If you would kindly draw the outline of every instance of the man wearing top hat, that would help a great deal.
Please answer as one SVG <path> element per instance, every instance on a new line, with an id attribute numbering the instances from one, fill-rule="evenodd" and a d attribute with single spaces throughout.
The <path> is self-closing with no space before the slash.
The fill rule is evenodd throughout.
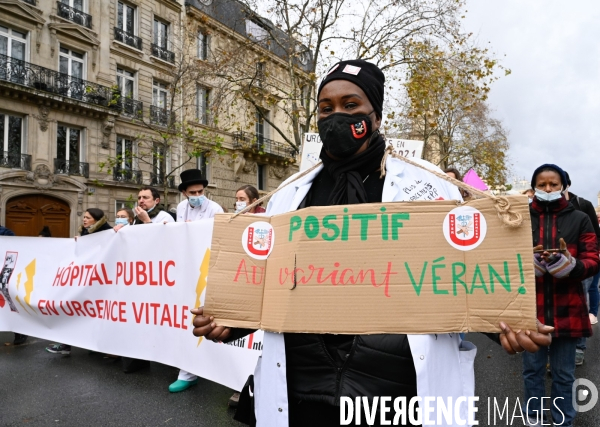
<path id="1" fill-rule="evenodd" d="M 178 188 L 181 193 L 187 198 L 177 205 L 177 222 L 182 222 L 193 221 L 201 219 L 213 218 L 215 214 L 224 212 L 220 205 L 206 198 L 204 191 L 209 182 L 202 175 L 200 169 L 191 169 L 180 173 L 181 183 Z"/>
<path id="2" fill-rule="evenodd" d="M 191 169 L 180 173 L 181 183 L 178 188 L 181 193 L 187 198 L 177 205 L 177 222 L 182 222 L 195 221 L 203 219 L 213 218 L 218 213 L 224 213 L 220 205 L 206 198 L 204 192 L 208 182 L 202 175 L 200 170 L 196 169 Z M 183 391 L 197 383 L 197 376 L 181 369 L 177 380 L 169 386 L 169 391 L 173 393 Z"/>

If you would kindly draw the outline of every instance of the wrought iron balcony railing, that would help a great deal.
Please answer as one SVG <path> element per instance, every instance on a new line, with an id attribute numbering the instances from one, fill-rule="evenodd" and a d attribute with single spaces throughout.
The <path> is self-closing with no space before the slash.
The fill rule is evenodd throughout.
<path id="1" fill-rule="evenodd" d="M 114 26 L 114 38 L 118 41 L 128 45 L 139 50 L 142 50 L 142 40 L 141 38 Z"/>
<path id="2" fill-rule="evenodd" d="M 143 185 L 143 178 L 142 171 L 138 170 L 125 169 L 120 167 L 114 167 L 113 170 L 113 179 L 116 181 L 126 183 L 130 183 L 139 185 Z"/>
<path id="3" fill-rule="evenodd" d="M 87 163 L 73 160 L 69 160 L 54 158 L 54 174 L 64 174 L 69 175 L 82 176 L 89 179 L 89 164 Z"/>
<path id="4" fill-rule="evenodd" d="M 121 114 L 129 117 L 138 118 L 142 119 L 143 113 L 143 102 L 129 98 L 123 97 L 119 99 L 119 105 Z"/>
<path id="5" fill-rule="evenodd" d="M 291 158 L 295 157 L 297 153 L 295 149 L 289 145 L 277 142 L 259 135 L 240 131 L 235 134 L 233 144 L 234 148 L 261 154 L 265 154 L 283 158 Z"/>
<path id="6" fill-rule="evenodd" d="M 82 11 L 75 8 L 69 6 L 63 3 L 59 0 L 57 3 L 57 10 L 58 16 L 66 19 L 78 24 L 86 27 L 90 29 L 92 28 L 92 16 L 87 14 Z"/>
<path id="7" fill-rule="evenodd" d="M 34 6 L 36 6 L 36 0 L 22 0 L 26 3 L 30 4 Z"/>
<path id="8" fill-rule="evenodd" d="M 29 87 L 42 91 L 56 94 L 88 103 L 111 108 L 119 108 L 118 103 L 119 93 L 114 91 L 110 88 L 36 65 L 4 55 L 0 55 L 0 80 L 3 80 Z"/>
<path id="9" fill-rule="evenodd" d="M 151 184 L 149 185 L 158 186 L 164 186 L 165 182 L 165 179 L 162 174 L 151 173 L 150 175 L 151 179 Z M 175 176 L 170 176 L 166 178 L 166 183 L 168 188 L 175 188 L 174 177 Z"/>
<path id="10" fill-rule="evenodd" d="M 175 54 L 172 52 L 156 44 L 152 43 L 151 46 L 151 51 L 152 55 L 165 61 L 169 62 L 174 63 L 175 59 Z"/>
<path id="11" fill-rule="evenodd" d="M 0 158 L 0 167 L 18 169 L 29 171 L 31 171 L 31 155 L 25 154 L 7 152 L 3 152 Z"/>
<path id="12" fill-rule="evenodd" d="M 151 105 L 150 108 L 150 123 L 157 124 L 163 126 L 169 126 L 173 119 L 175 114 L 169 114 L 169 112 L 166 108 L 162 108 L 157 106 Z M 171 121 L 169 120 L 169 116 L 171 116 Z"/>

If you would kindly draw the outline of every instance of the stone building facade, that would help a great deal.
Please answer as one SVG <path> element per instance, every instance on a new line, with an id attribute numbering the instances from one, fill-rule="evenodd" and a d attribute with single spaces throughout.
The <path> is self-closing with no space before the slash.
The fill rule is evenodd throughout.
<path id="1" fill-rule="evenodd" d="M 249 120 L 244 107 L 240 108 L 240 118 L 217 125 L 204 120 L 212 81 L 199 82 L 196 127 L 219 137 L 220 154 L 212 154 L 209 140 L 206 153 L 185 162 L 183 141 L 172 149 L 162 164 L 143 164 L 128 157 L 127 151 L 135 151 L 136 140 L 143 131 L 140 117 L 159 125 L 165 114 L 164 91 L 172 83 L 167 79 L 177 53 L 170 50 L 171 38 L 182 28 L 211 29 L 204 34 L 199 33 L 194 48 L 200 62 L 209 50 L 219 55 L 212 45 L 249 35 L 219 18 L 224 13 L 209 1 L 153 0 L 0 0 L 0 140 L 3 145 L 0 158 L 0 224 L 13 228 L 17 235 L 36 235 L 44 225 L 50 226 L 54 237 L 68 237 L 76 234 L 84 211 L 91 206 L 103 209 L 112 224 L 118 206 L 134 203 L 138 188 L 145 184 L 169 190 L 168 208 L 172 208 L 182 199 L 177 188 L 180 170 L 196 167 L 203 169 L 209 179 L 208 196 L 230 210 L 233 206 L 235 190 L 243 184 L 253 184 L 264 192 L 270 191 L 297 170 L 295 152 L 276 132 L 269 133 L 267 123 Z M 266 49 L 260 54 L 269 59 L 265 65 L 276 71 L 279 59 L 276 52 Z M 173 178 L 164 183 L 158 172 L 159 168 L 174 169 Z M 285 128 L 284 117 L 274 108 L 269 119 Z M 234 0 L 217 2 L 240 13 L 244 8 Z"/>

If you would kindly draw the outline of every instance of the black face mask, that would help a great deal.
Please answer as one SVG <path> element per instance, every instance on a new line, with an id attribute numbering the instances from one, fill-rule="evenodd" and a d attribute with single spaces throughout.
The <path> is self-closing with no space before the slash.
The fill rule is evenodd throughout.
<path id="1" fill-rule="evenodd" d="M 373 132 L 372 127 L 372 123 L 368 114 L 360 114 L 354 115 L 343 113 L 334 113 L 322 119 L 317 122 L 319 133 L 324 149 L 336 157 L 341 158 L 346 158 L 355 154 L 358 150 L 371 136 Z"/>

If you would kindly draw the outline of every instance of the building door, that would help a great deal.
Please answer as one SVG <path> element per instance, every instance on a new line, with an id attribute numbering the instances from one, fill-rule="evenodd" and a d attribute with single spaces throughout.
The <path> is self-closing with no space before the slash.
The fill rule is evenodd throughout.
<path id="1" fill-rule="evenodd" d="M 6 222 L 5 226 L 13 231 L 16 236 L 37 236 L 44 226 L 48 226 L 53 237 L 70 237 L 70 215 L 71 211 L 69 205 L 62 200 L 44 195 L 28 195 L 13 198 L 9 200 L 6 206 Z"/>

